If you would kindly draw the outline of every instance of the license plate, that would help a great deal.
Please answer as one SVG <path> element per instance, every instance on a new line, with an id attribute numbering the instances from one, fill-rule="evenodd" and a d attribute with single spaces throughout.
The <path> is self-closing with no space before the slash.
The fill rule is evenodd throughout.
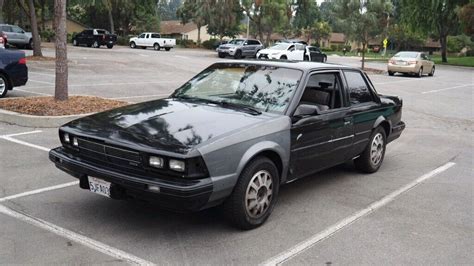
<path id="1" fill-rule="evenodd" d="M 111 183 L 98 178 L 92 177 L 89 176 L 88 178 L 90 190 L 91 191 L 98 194 L 103 196 L 110 197 L 110 189 Z"/>
<path id="2" fill-rule="evenodd" d="M 407 62 L 403 61 L 397 61 L 396 63 L 399 65 L 407 65 Z"/>

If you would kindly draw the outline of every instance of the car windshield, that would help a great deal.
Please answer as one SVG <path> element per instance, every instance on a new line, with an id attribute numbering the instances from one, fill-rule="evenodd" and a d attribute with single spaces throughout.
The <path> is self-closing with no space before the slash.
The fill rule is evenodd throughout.
<path id="1" fill-rule="evenodd" d="M 418 56 L 418 52 L 400 52 L 396 54 L 395 53 L 394 57 L 409 58 L 416 58 Z"/>
<path id="2" fill-rule="evenodd" d="M 277 113 L 284 113 L 289 104 L 300 81 L 303 72 L 298 70 L 267 66 L 224 64 L 217 64 L 208 68 L 199 74 L 175 91 L 172 97 L 193 100 L 200 100 L 220 104 L 225 107 L 230 105 L 245 108 L 248 110 Z"/>
<path id="3" fill-rule="evenodd" d="M 269 48 L 269 49 L 274 50 L 286 50 L 291 44 L 284 43 L 281 43 L 277 44 Z"/>
<path id="4" fill-rule="evenodd" d="M 236 39 L 229 42 L 229 44 L 231 44 L 240 45 L 244 43 L 244 40 L 240 39 Z"/>

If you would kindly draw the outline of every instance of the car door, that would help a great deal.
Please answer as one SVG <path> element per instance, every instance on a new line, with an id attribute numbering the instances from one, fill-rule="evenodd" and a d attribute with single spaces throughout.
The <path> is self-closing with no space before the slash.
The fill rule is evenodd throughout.
<path id="1" fill-rule="evenodd" d="M 353 138 L 353 129 L 352 118 L 349 114 L 350 110 L 344 102 L 344 95 L 342 89 L 342 84 L 341 73 L 337 70 L 331 71 L 321 71 L 313 73 L 309 76 L 305 89 L 298 104 L 316 105 L 320 111 L 316 114 L 298 118 L 293 118 L 293 122 L 291 130 L 291 179 L 294 179 L 309 175 L 318 171 L 344 162 L 346 157 L 345 154 L 351 149 Z"/>
<path id="2" fill-rule="evenodd" d="M 87 44 L 85 45 L 91 46 L 93 44 L 94 40 L 94 30 L 86 30 L 83 35 L 82 38 L 82 43 Z"/>
<path id="3" fill-rule="evenodd" d="M 423 68 L 423 73 L 425 74 L 430 73 L 433 63 L 426 55 L 427 54 L 421 53 L 421 57 Z"/>
<path id="4" fill-rule="evenodd" d="M 350 116 L 352 117 L 354 132 L 353 147 L 348 154 L 347 160 L 352 158 L 360 154 L 364 150 L 368 143 L 372 133 L 375 122 L 380 116 L 383 116 L 383 111 L 380 105 L 379 99 L 367 78 L 362 72 L 355 70 L 345 70 L 343 71 L 345 78 L 347 91 L 346 96 L 347 100 L 350 105 Z"/>
<path id="5" fill-rule="evenodd" d="M 291 52 L 290 56 L 289 57 L 290 60 L 297 60 L 302 61 L 304 58 L 304 54 L 305 48 L 303 44 L 296 43 L 295 46 L 295 50 Z"/>
<path id="6" fill-rule="evenodd" d="M 11 26 L 7 25 L 3 26 L 2 25 L 2 30 L 7 36 L 7 41 L 11 43 L 17 43 L 16 40 L 16 35 L 13 31 Z"/>
<path id="7" fill-rule="evenodd" d="M 12 29 L 15 34 L 17 43 L 22 44 L 28 44 L 29 42 L 29 37 L 27 37 L 24 30 L 17 26 L 12 26 Z"/>
<path id="8" fill-rule="evenodd" d="M 137 46 L 145 46 L 145 39 L 146 35 L 147 34 L 143 33 L 139 35 L 137 39 L 137 43 L 136 41 Z"/>

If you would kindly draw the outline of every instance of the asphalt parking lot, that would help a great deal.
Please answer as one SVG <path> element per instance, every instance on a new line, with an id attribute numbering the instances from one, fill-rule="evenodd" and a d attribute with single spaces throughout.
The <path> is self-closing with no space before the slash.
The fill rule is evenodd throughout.
<path id="1" fill-rule="evenodd" d="M 239 231 L 230 226 L 216 208 L 192 214 L 177 214 L 161 210 L 147 203 L 110 200 L 79 188 L 75 179 L 55 168 L 49 160 L 47 150 L 59 146 L 57 129 L 30 128 L 0 123 L 0 225 L 0 264 L 145 264 L 214 265 L 243 264 L 247 265 L 264 264 L 361 264 L 470 264 L 474 263 L 473 152 L 473 93 L 474 70 L 466 68 L 438 66 L 434 77 L 417 78 L 404 76 L 370 75 L 379 93 L 398 95 L 404 99 L 403 119 L 408 125 L 400 139 L 388 145 L 384 163 L 378 172 L 368 175 L 356 172 L 351 165 L 339 166 L 282 187 L 278 204 L 266 225 L 251 231 Z M 71 47 L 68 51 L 70 62 L 70 94 L 99 96 L 133 102 L 145 101 L 164 97 L 195 74 L 218 59 L 213 51 L 177 49 L 169 52 L 115 47 L 111 50 L 79 47 Z M 30 79 L 27 85 L 11 91 L 8 97 L 50 95 L 54 94 L 54 62 L 28 62 Z M 355 58 L 329 57 L 328 62 L 359 65 Z M 54 56 L 53 49 L 44 49 L 45 56 Z M 369 67 L 383 68 L 383 64 L 370 62 Z"/>

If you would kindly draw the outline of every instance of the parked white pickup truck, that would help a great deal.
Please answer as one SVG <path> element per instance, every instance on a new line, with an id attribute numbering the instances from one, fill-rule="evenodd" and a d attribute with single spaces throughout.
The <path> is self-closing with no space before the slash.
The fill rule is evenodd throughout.
<path id="1" fill-rule="evenodd" d="M 141 34 L 137 37 L 130 38 L 129 43 L 130 47 L 133 48 L 142 47 L 140 48 L 145 49 L 148 47 L 153 47 L 155 51 L 156 50 L 161 50 L 159 49 L 163 48 L 167 51 L 168 51 L 176 45 L 176 39 L 161 38 L 161 35 L 158 33 L 146 32 L 148 33 L 143 33 Z"/>

